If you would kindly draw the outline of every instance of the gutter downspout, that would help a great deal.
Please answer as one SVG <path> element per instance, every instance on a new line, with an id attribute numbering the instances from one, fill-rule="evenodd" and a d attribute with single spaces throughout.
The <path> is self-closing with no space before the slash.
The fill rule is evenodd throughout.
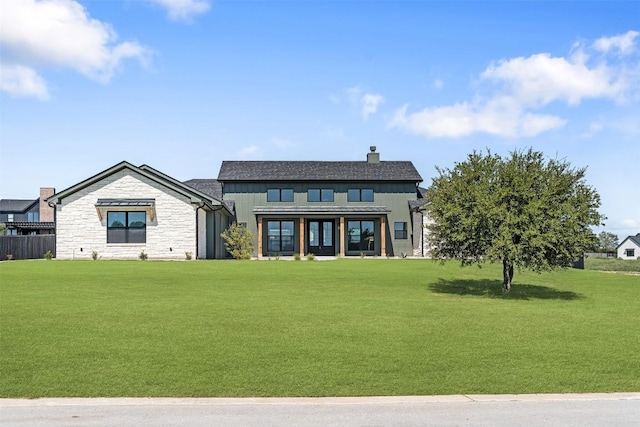
<path id="1" fill-rule="evenodd" d="M 57 211 L 56 204 L 47 200 L 47 202 L 48 206 L 52 208 L 54 212 L 54 234 L 55 238 L 54 240 L 55 244 L 54 248 L 55 254 L 54 258 L 55 256 L 57 259 L 57 234 L 58 236 L 57 229 Z"/>
<path id="2" fill-rule="evenodd" d="M 195 211 L 196 229 L 196 240 L 196 260 L 200 259 L 199 254 L 199 222 L 198 211 L 204 207 L 206 203 L 202 202 L 201 202 Z"/>

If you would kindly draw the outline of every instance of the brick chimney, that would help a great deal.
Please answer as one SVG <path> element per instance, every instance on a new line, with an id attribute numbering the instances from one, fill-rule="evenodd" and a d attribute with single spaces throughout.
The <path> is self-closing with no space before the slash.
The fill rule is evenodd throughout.
<path id="1" fill-rule="evenodd" d="M 49 197 L 55 194 L 55 188 L 40 187 L 39 212 L 39 222 L 55 222 L 54 213 L 54 209 L 47 204 L 45 200 Z"/>
<path id="2" fill-rule="evenodd" d="M 380 161 L 380 157 L 379 153 L 376 152 L 376 146 L 370 146 L 370 151 L 367 155 L 367 162 L 370 163 L 379 163 Z"/>

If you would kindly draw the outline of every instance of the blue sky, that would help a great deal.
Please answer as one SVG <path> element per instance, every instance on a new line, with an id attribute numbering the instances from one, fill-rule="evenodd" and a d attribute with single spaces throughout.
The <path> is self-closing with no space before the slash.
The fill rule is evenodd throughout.
<path id="1" fill-rule="evenodd" d="M 587 182 L 599 191 L 607 225 L 603 228 L 622 237 L 640 232 L 640 197 L 638 167 L 640 149 L 640 1 L 461 1 L 227 1 L 205 0 L 0 0 L 0 198 L 35 198 L 41 185 L 64 189 L 123 160 L 138 164 L 148 164 L 180 180 L 217 177 L 221 160 L 364 160 L 370 145 L 377 146 L 383 160 L 412 160 L 428 186 L 437 166 L 450 167 L 473 150 L 489 149 L 500 154 L 530 147 L 587 169 Z"/>

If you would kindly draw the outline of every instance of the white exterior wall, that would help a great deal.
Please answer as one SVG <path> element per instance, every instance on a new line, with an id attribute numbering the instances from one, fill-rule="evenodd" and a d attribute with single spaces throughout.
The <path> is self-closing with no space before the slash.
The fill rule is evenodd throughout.
<path id="1" fill-rule="evenodd" d="M 622 259 L 633 260 L 640 258 L 640 247 L 631 240 L 632 239 L 627 238 L 617 249 L 617 257 Z M 629 257 L 625 255 L 626 249 L 634 249 L 634 257 Z"/>
<path id="2" fill-rule="evenodd" d="M 418 215 L 421 219 L 421 224 L 419 223 L 415 224 L 416 229 L 414 231 L 415 239 L 417 239 L 417 244 L 413 252 L 413 256 L 419 257 L 432 258 L 429 252 L 429 248 L 426 244 L 427 238 L 429 232 L 427 226 L 432 222 L 429 218 L 425 210 L 423 210 L 413 215 Z"/>
<path id="3" fill-rule="evenodd" d="M 185 259 L 185 252 L 196 254 L 196 205 L 191 204 L 188 198 L 126 168 L 63 199 L 56 212 L 56 258 L 61 259 L 91 259 L 92 251 L 97 251 L 101 259 L 137 259 L 143 249 L 150 259 Z M 154 221 L 147 213 L 146 244 L 107 244 L 107 221 L 106 208 L 100 221 L 95 205 L 99 198 L 155 198 Z M 124 211 L 137 209 L 117 208 L 107 208 L 113 211 L 117 210 Z"/>

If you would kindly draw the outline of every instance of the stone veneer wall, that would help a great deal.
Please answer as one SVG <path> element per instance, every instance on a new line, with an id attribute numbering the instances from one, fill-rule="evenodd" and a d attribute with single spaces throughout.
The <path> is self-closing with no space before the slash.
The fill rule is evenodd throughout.
<path id="1" fill-rule="evenodd" d="M 191 252 L 196 257 L 196 205 L 191 204 L 188 198 L 165 187 L 133 171 L 123 170 L 85 188 L 62 200 L 61 204 L 57 206 L 57 234 L 56 247 L 58 259 L 91 259 L 92 251 L 97 251 L 101 259 L 137 259 L 143 249 L 150 259 L 185 259 L 185 252 Z M 147 214 L 146 244 L 106 244 L 107 226 L 106 210 L 101 222 L 95 207 L 97 200 L 103 198 L 155 198 L 155 216 L 153 222 Z M 128 210 L 124 208 L 111 210 Z"/>

